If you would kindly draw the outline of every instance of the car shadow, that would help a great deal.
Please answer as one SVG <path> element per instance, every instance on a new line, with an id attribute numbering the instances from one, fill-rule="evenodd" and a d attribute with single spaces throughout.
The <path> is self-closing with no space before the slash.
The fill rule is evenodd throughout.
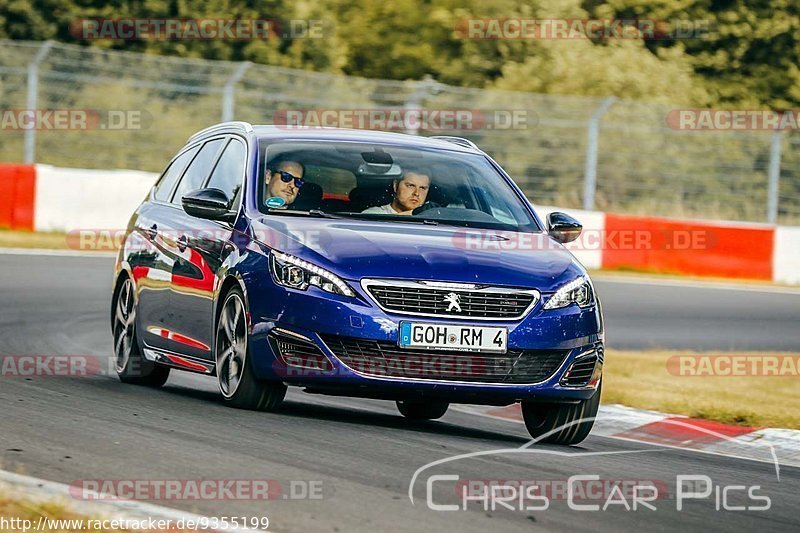
<path id="1" fill-rule="evenodd" d="M 522 445 L 531 439 L 522 436 L 482 429 L 467 427 L 442 420 L 410 420 L 399 414 L 393 414 L 356 408 L 323 405 L 292 400 L 286 400 L 274 415 L 306 419 L 323 420 L 340 423 L 353 424 L 422 433 L 436 434 L 438 435 L 509 442 L 515 445 Z"/>
<path id="2" fill-rule="evenodd" d="M 531 440 L 523 436 L 482 429 L 467 427 L 441 420 L 429 421 L 419 421 L 407 419 L 401 415 L 368 410 L 368 404 L 363 408 L 341 407 L 288 399 L 283 402 L 277 411 L 269 413 L 262 413 L 232 409 L 225 405 L 219 393 L 187 387 L 181 384 L 168 384 L 160 390 L 168 394 L 210 402 L 231 410 L 226 417 L 278 416 L 312 420 L 321 420 L 346 424 L 350 424 L 448 436 L 508 442 L 517 447 Z"/>
<path id="3" fill-rule="evenodd" d="M 145 387 L 122 385 L 122 389 L 142 392 L 147 391 L 146 396 L 158 393 L 183 399 L 197 400 L 220 407 L 220 411 L 212 414 L 208 413 L 210 417 L 223 416 L 227 421 L 238 422 L 258 422 L 259 417 L 270 417 L 274 416 L 298 419 L 327 421 L 331 422 L 397 430 L 421 434 L 428 434 L 508 443 L 511 447 L 518 447 L 530 442 L 531 438 L 524 434 L 525 430 L 520 426 L 520 434 L 507 433 L 500 430 L 482 429 L 449 422 L 445 420 L 422 421 L 410 420 L 399 414 L 369 410 L 369 403 L 359 407 L 326 405 L 294 399 L 286 399 L 276 412 L 260 412 L 233 409 L 225 405 L 218 391 L 204 390 L 182 383 L 168 383 L 160 389 L 149 389 Z M 104 388 L 116 388 L 121 385 L 115 380 L 91 380 L 92 385 Z M 535 445 L 538 447 L 562 450 L 562 446 L 543 444 Z M 458 415 L 467 418 L 470 414 L 458 412 Z M 582 450 L 582 446 L 572 446 L 572 450 Z M 482 420 L 479 416 L 474 415 L 474 421 Z M 336 396 L 323 396 L 328 399 Z M 317 395 L 308 395 L 309 399 Z"/>

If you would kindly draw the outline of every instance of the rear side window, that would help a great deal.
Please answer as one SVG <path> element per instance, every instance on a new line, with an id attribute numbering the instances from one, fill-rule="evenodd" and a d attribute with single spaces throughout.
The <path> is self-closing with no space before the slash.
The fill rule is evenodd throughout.
<path id="1" fill-rule="evenodd" d="M 243 179 L 245 165 L 246 151 L 245 144 L 233 138 L 226 147 L 213 172 L 207 186 L 217 188 L 225 192 L 229 199 L 234 200 L 231 205 L 235 205 Z"/>
<path id="2" fill-rule="evenodd" d="M 211 171 L 211 167 L 215 160 L 217 154 L 225 139 L 215 139 L 204 144 L 200 151 L 191 163 L 179 183 L 172 200 L 173 204 L 180 204 L 182 197 L 189 192 L 200 188 Z"/>
<path id="3" fill-rule="evenodd" d="M 155 199 L 163 202 L 169 201 L 170 196 L 176 182 L 183 172 L 189 162 L 197 152 L 199 145 L 185 152 L 176 158 L 168 168 L 157 186 L 155 194 Z"/>

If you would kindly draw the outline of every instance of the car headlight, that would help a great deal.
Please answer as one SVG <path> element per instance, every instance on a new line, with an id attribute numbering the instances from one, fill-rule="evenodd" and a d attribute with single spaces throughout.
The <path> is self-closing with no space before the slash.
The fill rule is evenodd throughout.
<path id="1" fill-rule="evenodd" d="M 558 289 L 554 295 L 545 304 L 544 309 L 556 309 L 566 307 L 574 303 L 583 308 L 593 306 L 596 302 L 593 288 L 588 277 L 579 277 Z"/>
<path id="2" fill-rule="evenodd" d="M 300 290 L 305 290 L 310 286 L 315 286 L 327 292 L 352 297 L 356 296 L 354 292 L 345 281 L 331 272 L 309 262 L 287 254 L 272 250 L 270 254 L 270 268 L 274 279 L 279 285 Z"/>

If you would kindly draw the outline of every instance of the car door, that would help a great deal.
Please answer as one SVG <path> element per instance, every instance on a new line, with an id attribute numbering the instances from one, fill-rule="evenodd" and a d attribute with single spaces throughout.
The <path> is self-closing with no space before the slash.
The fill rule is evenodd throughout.
<path id="1" fill-rule="evenodd" d="M 166 348 L 166 340 L 157 333 L 166 321 L 169 308 L 170 284 L 174 259 L 169 240 L 164 238 L 174 207 L 169 203 L 177 183 L 200 148 L 198 144 L 184 149 L 178 153 L 162 175 L 147 200 L 141 205 L 136 214 L 128 245 L 130 252 L 127 256 L 137 291 L 137 313 L 138 335 L 149 347 Z"/>
<path id="2" fill-rule="evenodd" d="M 139 323 L 143 330 L 142 338 L 149 346 L 161 348 L 165 351 L 183 353 L 185 344 L 182 334 L 185 328 L 178 318 L 174 310 L 173 285 L 173 277 L 176 263 L 182 260 L 182 253 L 180 249 L 179 238 L 186 230 L 179 199 L 185 192 L 206 179 L 224 143 L 224 137 L 199 143 L 195 154 L 173 188 L 163 201 L 158 202 L 158 212 L 157 229 L 150 228 L 151 233 L 155 234 L 155 239 L 161 255 L 161 268 L 157 270 L 159 297 L 156 301 L 160 307 L 152 310 L 152 315 L 158 319 Z"/>
<path id="3" fill-rule="evenodd" d="M 180 222 L 177 238 L 178 252 L 173 266 L 171 288 L 171 305 L 176 324 L 180 324 L 179 335 L 176 340 L 182 341 L 181 353 L 203 359 L 211 359 L 214 335 L 213 314 L 213 299 L 217 272 L 225 258 L 233 249 L 231 238 L 233 229 L 231 224 L 194 217 L 182 210 L 179 214 Z M 184 188 L 185 192 L 206 187 L 213 187 L 223 190 L 232 201 L 232 209 L 238 206 L 238 198 L 243 182 L 247 150 L 244 142 L 236 137 L 227 137 L 222 144 L 220 156 L 206 171 L 210 176 L 200 184 L 193 184 L 191 188 Z"/>

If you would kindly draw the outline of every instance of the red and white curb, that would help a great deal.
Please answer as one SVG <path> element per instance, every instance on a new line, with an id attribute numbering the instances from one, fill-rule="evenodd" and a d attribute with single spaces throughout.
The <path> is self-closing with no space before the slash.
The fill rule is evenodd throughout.
<path id="1" fill-rule="evenodd" d="M 97 520 L 114 520 L 144 523 L 150 521 L 168 521 L 172 524 L 184 523 L 203 524 L 211 523 L 209 518 L 186 512 L 137 501 L 103 499 L 100 495 L 92 491 L 81 490 L 88 497 L 87 501 L 77 500 L 71 496 L 70 487 L 64 484 L 53 482 L 0 470 L 0 495 L 7 494 L 12 495 L 13 499 L 41 503 L 54 503 L 69 511 L 86 519 Z M 224 529 L 225 533 L 234 532 L 251 532 L 255 530 L 241 527 L 231 527 Z M 199 527 L 197 531 L 215 531 Z"/>
<path id="2" fill-rule="evenodd" d="M 631 408 L 621 405 L 601 405 L 592 432 L 592 436 L 600 436 L 747 459 L 800 467 L 800 430 L 749 427 L 728 425 L 717 422 Z M 478 406 L 454 406 L 455 410 L 517 423 L 523 423 L 520 404 L 504 407 Z"/>
<path id="3" fill-rule="evenodd" d="M 581 238 L 566 245 L 588 269 L 630 269 L 678 274 L 771 281 L 786 284 L 800 284 L 800 227 L 726 221 L 700 220 L 628 215 L 537 205 L 538 212 L 543 216 L 555 210 L 564 210 L 583 222 L 584 231 Z M 131 215 L 159 177 L 156 173 L 127 170 L 107 170 L 53 167 L 49 165 L 27 165 L 0 163 L 0 228 L 30 231 L 96 232 L 124 230 Z M 522 250 L 527 246 L 522 239 L 518 244 L 512 241 L 507 246 L 520 246 Z"/>

